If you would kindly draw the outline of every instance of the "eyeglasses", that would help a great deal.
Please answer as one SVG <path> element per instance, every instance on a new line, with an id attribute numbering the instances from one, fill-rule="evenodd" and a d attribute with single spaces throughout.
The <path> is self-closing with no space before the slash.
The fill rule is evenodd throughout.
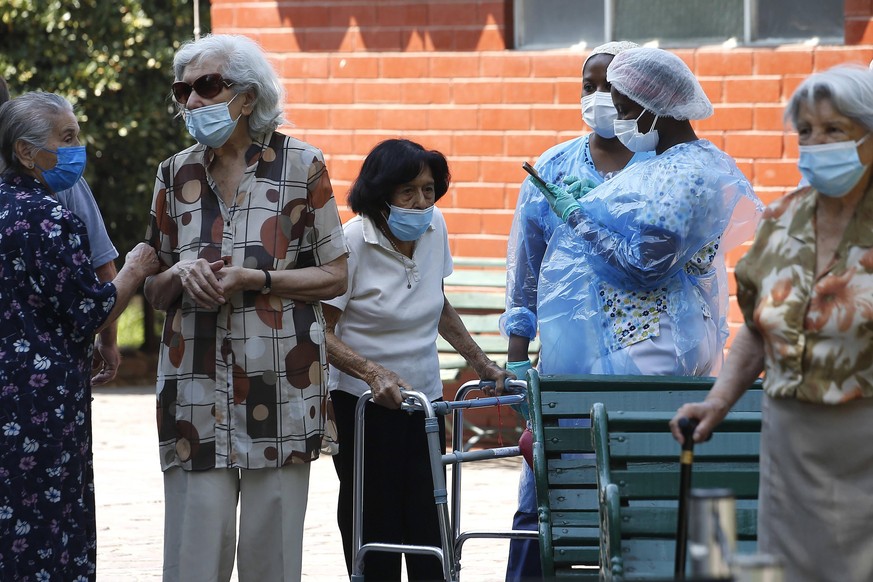
<path id="1" fill-rule="evenodd" d="M 236 83 L 223 79 L 222 75 L 217 73 L 203 75 L 190 84 L 181 81 L 172 84 L 172 92 L 174 97 L 179 104 L 186 105 L 193 89 L 199 96 L 206 99 L 210 99 L 216 97 L 225 87 L 229 88 Z"/>

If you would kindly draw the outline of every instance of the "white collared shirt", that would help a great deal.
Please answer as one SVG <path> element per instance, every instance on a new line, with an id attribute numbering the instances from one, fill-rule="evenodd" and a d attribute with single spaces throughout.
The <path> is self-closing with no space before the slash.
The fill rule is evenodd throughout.
<path id="1" fill-rule="evenodd" d="M 442 282 L 453 270 L 445 221 L 439 209 L 435 208 L 431 225 L 416 242 L 412 260 L 394 250 L 389 241 L 370 218 L 357 216 L 344 225 L 344 232 L 350 251 L 348 259 L 348 287 L 345 295 L 323 302 L 343 311 L 336 328 L 336 336 L 357 353 L 393 371 L 412 386 L 432 400 L 442 397 L 442 386 L 436 342 L 439 321 L 444 302 Z M 340 371 L 331 365 L 329 371 L 329 390 L 341 390 L 360 397 L 369 388 L 367 384 Z"/>

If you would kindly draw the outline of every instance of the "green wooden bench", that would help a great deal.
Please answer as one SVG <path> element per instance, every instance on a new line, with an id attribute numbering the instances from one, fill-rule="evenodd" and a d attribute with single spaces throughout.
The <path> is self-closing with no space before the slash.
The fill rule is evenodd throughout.
<path id="1" fill-rule="evenodd" d="M 579 419 L 588 424 L 592 406 L 600 401 L 609 409 L 642 412 L 673 411 L 686 402 L 701 400 L 712 385 L 714 378 L 658 376 L 615 376 L 589 375 L 541 376 L 534 370 L 528 374 L 528 398 L 532 416 L 534 467 L 537 494 L 540 552 L 545 580 L 564 579 L 599 580 L 600 533 L 599 501 L 594 450 L 589 428 L 559 426 L 558 419 Z M 739 412 L 759 412 L 761 408 L 761 389 L 754 386 L 743 396 L 734 409 Z M 678 453 L 678 445 L 672 448 Z"/>
<path id="2" fill-rule="evenodd" d="M 670 434 L 667 424 L 676 411 L 674 406 L 655 411 L 640 411 L 617 410 L 596 402 L 591 411 L 591 436 L 596 453 L 596 470 L 600 503 L 602 580 L 618 582 L 628 580 L 669 579 L 674 572 L 680 475 L 680 446 Z M 722 422 L 710 441 L 694 445 L 691 486 L 697 488 L 727 488 L 733 490 L 737 506 L 737 553 L 752 553 L 756 550 L 757 528 L 757 507 L 761 412 L 732 412 Z"/>
<path id="3" fill-rule="evenodd" d="M 488 356 L 503 367 L 506 361 L 507 341 L 499 332 L 498 319 L 505 309 L 506 265 L 505 259 L 493 258 L 455 257 L 454 262 L 454 271 L 445 281 L 445 295 L 456 310 L 473 338 Z M 447 341 L 439 336 L 437 343 L 440 362 L 441 376 L 444 382 L 456 381 L 467 366 L 466 361 L 452 347 Z M 529 352 L 534 363 L 539 349 L 539 342 L 535 341 L 530 344 Z"/>

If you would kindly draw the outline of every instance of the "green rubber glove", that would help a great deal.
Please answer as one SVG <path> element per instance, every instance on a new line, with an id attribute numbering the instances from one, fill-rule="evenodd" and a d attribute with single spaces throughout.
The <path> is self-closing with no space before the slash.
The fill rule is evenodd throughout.
<path id="1" fill-rule="evenodd" d="M 530 180 L 544 196 L 553 210 L 562 220 L 566 221 L 568 216 L 576 209 L 581 208 L 575 197 L 569 192 L 554 184 L 548 184 L 546 189 L 531 177 L 527 179 Z"/>
<path id="2" fill-rule="evenodd" d="M 567 192 L 573 195 L 576 200 L 580 200 L 588 194 L 592 190 L 600 184 L 590 179 L 581 179 L 575 176 L 566 176 L 563 180 Z"/>
<path id="3" fill-rule="evenodd" d="M 506 363 L 505 369 L 515 375 L 517 379 L 526 381 L 527 377 L 526 374 L 528 370 L 532 369 L 532 364 L 529 359 L 524 361 L 510 362 Z M 527 401 L 521 403 L 516 405 L 512 405 L 513 410 L 522 415 L 525 420 L 530 420 L 530 413 Z"/>

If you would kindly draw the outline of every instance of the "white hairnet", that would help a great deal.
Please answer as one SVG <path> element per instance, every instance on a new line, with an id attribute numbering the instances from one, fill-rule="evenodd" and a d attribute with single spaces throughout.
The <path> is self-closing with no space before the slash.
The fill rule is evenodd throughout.
<path id="1" fill-rule="evenodd" d="M 583 71 L 589 59 L 599 54 L 605 54 L 615 56 L 626 50 L 639 47 L 639 45 L 630 41 L 612 41 L 600 45 L 594 48 L 586 58 L 582 67 Z"/>
<path id="2" fill-rule="evenodd" d="M 679 57 L 662 49 L 642 47 L 623 51 L 614 58 L 607 70 L 607 81 L 618 91 L 654 114 L 681 120 L 703 119 L 713 115 L 713 107 L 693 73 Z"/>

